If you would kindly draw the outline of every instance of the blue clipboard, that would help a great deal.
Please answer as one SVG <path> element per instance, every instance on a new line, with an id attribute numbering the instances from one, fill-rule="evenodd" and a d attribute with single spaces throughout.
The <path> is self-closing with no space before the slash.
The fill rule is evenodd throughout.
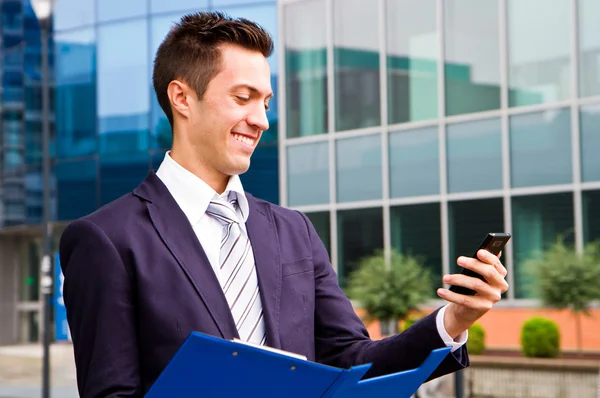
<path id="1" fill-rule="evenodd" d="M 151 398 L 176 397 L 180 398 L 195 397 L 238 397 L 242 396 L 268 398 L 274 397 L 299 398 L 350 398 L 384 396 L 393 396 L 397 398 L 410 398 L 419 387 L 441 363 L 450 351 L 449 347 L 434 350 L 418 368 L 393 374 L 361 380 L 372 365 L 367 364 L 344 369 L 324 365 L 298 358 L 277 350 L 269 350 L 239 342 L 226 340 L 203 334 L 192 332 L 145 396 Z"/>

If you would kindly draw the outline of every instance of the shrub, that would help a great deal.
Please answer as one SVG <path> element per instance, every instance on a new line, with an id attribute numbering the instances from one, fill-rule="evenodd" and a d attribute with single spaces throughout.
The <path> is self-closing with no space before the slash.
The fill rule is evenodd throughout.
<path id="1" fill-rule="evenodd" d="M 523 324 L 521 335 L 521 346 L 523 354 L 528 357 L 545 357 L 550 358 L 558 356 L 560 351 L 560 334 L 558 326 L 554 321 L 543 317 L 532 317 Z"/>
<path id="2" fill-rule="evenodd" d="M 485 349 L 485 330 L 480 324 L 476 323 L 472 325 L 468 332 L 467 349 L 469 354 L 478 355 L 482 353 Z"/>
<path id="3" fill-rule="evenodd" d="M 404 331 L 410 327 L 415 323 L 419 321 L 421 318 L 417 316 L 410 316 L 402 321 L 401 330 L 402 331 Z"/>

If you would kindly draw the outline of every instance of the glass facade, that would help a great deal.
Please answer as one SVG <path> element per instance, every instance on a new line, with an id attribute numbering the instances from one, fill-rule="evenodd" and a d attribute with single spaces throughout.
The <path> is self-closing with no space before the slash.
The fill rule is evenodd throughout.
<path id="1" fill-rule="evenodd" d="M 456 257 L 471 254 L 487 232 L 510 232 L 515 236 L 502 255 L 512 288 L 505 294 L 508 301 L 535 298 L 522 265 L 562 234 L 580 250 L 586 243 L 600 239 L 599 207 L 600 193 L 600 129 L 600 33 L 595 17 L 600 11 L 596 0 L 558 0 L 550 5 L 544 0 L 388 0 L 382 2 L 327 0 L 281 0 L 279 5 L 282 18 L 285 80 L 282 84 L 286 125 L 279 131 L 286 176 L 280 176 L 287 189 L 281 192 L 281 204 L 306 212 L 329 249 L 342 283 L 362 258 L 384 248 L 417 255 L 437 276 L 457 270 Z"/>

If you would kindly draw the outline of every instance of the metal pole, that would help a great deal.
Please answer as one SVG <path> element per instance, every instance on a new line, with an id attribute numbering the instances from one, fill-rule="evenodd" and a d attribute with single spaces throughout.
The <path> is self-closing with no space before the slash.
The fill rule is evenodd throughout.
<path id="1" fill-rule="evenodd" d="M 51 246 L 50 201 L 50 163 L 49 142 L 50 138 L 49 113 L 48 56 L 48 21 L 40 21 L 42 61 L 42 109 L 43 173 L 43 253 L 41 270 L 42 274 L 41 284 L 42 288 L 43 310 L 43 369 L 42 398 L 49 398 L 50 394 L 50 317 L 53 281 L 52 278 L 50 254 Z"/>
<path id="2" fill-rule="evenodd" d="M 462 370 L 455 372 L 455 380 L 454 378 L 455 384 L 455 398 L 463 398 L 464 396 L 464 375 Z"/>

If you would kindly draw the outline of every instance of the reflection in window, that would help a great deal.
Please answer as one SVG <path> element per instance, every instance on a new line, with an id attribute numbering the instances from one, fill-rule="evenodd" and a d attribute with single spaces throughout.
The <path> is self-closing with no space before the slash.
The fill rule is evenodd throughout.
<path id="1" fill-rule="evenodd" d="M 580 97 L 600 95 L 600 24 L 598 24 L 598 15 L 600 15 L 600 2 L 596 0 L 579 0 L 578 6 L 579 16 L 578 20 L 579 36 L 579 63 L 580 69 L 579 73 L 580 81 Z"/>
<path id="2" fill-rule="evenodd" d="M 491 198 L 493 199 L 458 201 L 449 203 L 448 211 L 449 223 L 449 256 L 450 272 L 453 273 L 459 272 L 463 268 L 458 266 L 456 262 L 459 256 L 470 256 L 474 255 L 477 248 L 487 234 L 493 232 L 504 232 L 504 223 L 503 198 Z"/>
<path id="3" fill-rule="evenodd" d="M 389 124 L 423 120 L 434 119 L 438 117 L 437 66 L 438 60 L 438 46 L 436 18 L 436 0 L 386 0 L 386 6 L 388 97 L 388 120 Z M 363 30 L 357 30 L 361 35 Z"/>
<path id="4" fill-rule="evenodd" d="M 343 202 L 381 199 L 382 195 L 381 160 L 381 136 L 378 134 L 361 137 L 339 140 L 336 143 L 336 163 L 337 185 L 337 202 Z"/>
<path id="5" fill-rule="evenodd" d="M 98 202 L 97 187 L 97 162 L 94 158 L 85 160 L 75 161 L 56 162 L 56 170 L 58 209 L 58 220 L 74 220 L 90 213 L 96 210 Z"/>
<path id="6" fill-rule="evenodd" d="M 122 23 L 99 26 L 98 81 L 98 106 L 100 153 L 119 153 L 128 154 L 148 150 L 148 121 L 150 85 L 147 45 L 147 24 L 145 20 L 138 20 Z M 129 39 L 124 42 L 123 37 Z"/>
<path id="7" fill-rule="evenodd" d="M 512 240 L 514 249 L 515 275 L 515 298 L 531 298 L 534 292 L 532 284 L 524 265 L 527 260 L 539 254 L 550 245 L 554 243 L 559 235 L 563 235 L 567 244 L 574 244 L 573 194 L 569 193 L 515 197 L 512 202 L 513 222 L 513 236 Z"/>
<path id="8" fill-rule="evenodd" d="M 448 192 L 452 193 L 485 190 L 502 189 L 503 185 L 502 178 L 502 158 L 501 127 L 500 119 L 490 119 L 457 124 L 447 125 L 447 158 Z"/>
<path id="9" fill-rule="evenodd" d="M 510 119 L 511 182 L 513 187 L 523 187 L 570 183 L 572 179 L 571 146 L 571 122 L 569 109 L 561 109 L 536 113 L 513 116 Z"/>
<path id="10" fill-rule="evenodd" d="M 335 101 L 336 131 L 348 130 L 380 125 L 380 91 L 379 50 L 378 7 L 370 0 L 333 0 L 334 13 Z"/>
<path id="11" fill-rule="evenodd" d="M 582 191 L 583 209 L 583 236 L 584 242 L 600 242 L 600 190 L 596 190 L 592 191 Z"/>
<path id="12" fill-rule="evenodd" d="M 428 203 L 423 204 L 392 207 L 390 211 L 391 221 L 391 243 L 393 248 L 402 254 L 415 256 L 421 260 L 424 266 L 430 269 L 433 279 L 433 288 L 442 287 L 442 248 L 440 203 Z M 435 290 L 432 290 L 430 295 L 435 296 Z"/>
<path id="13" fill-rule="evenodd" d="M 98 16 L 98 21 L 107 21 L 138 16 L 142 16 L 147 14 L 147 0 L 129 0 L 125 1 L 117 0 L 97 0 Z M 126 36 L 122 36 L 127 38 L 133 42 L 133 38 Z"/>
<path id="14" fill-rule="evenodd" d="M 110 157 L 100 157 L 100 206 L 106 204 L 135 189 L 139 184 L 147 175 L 150 168 L 150 156 L 146 153 L 139 153 L 137 154 L 131 153 L 125 158 L 120 156 Z"/>
<path id="15" fill-rule="evenodd" d="M 15 169 L 20 167 L 24 165 L 24 153 L 19 149 L 12 149 L 5 149 L 4 154 L 4 160 L 3 165 L 5 169 Z"/>
<path id="16" fill-rule="evenodd" d="M 254 150 L 250 167 L 248 171 L 240 176 L 244 189 L 257 197 L 275 204 L 279 204 L 279 186 L 278 147 L 277 142 L 261 142 Z"/>
<path id="17" fill-rule="evenodd" d="M 328 253 L 329 253 L 331 259 L 331 249 L 330 212 L 316 212 L 312 213 L 305 213 L 314 227 Z"/>
<path id="18" fill-rule="evenodd" d="M 447 115 L 453 115 L 497 109 L 500 109 L 500 81 L 498 0 L 450 0 L 444 2 L 445 30 L 445 106 Z"/>
<path id="19" fill-rule="evenodd" d="M 60 0 L 54 2 L 53 21 L 53 26 L 55 31 L 67 30 L 82 26 L 93 25 L 95 18 L 95 5 L 96 1 L 92 0 Z"/>
<path id="20" fill-rule="evenodd" d="M 365 257 L 374 255 L 379 250 L 383 250 L 383 213 L 381 208 L 367 208 L 369 209 L 346 210 L 338 212 L 338 273 L 340 280 L 340 284 L 343 288 L 345 280 L 352 271 L 356 270 L 360 261 Z"/>
<path id="21" fill-rule="evenodd" d="M 94 29 L 88 29 L 80 31 L 65 33 L 55 35 L 55 68 L 56 90 L 56 117 L 57 157 L 62 158 L 73 158 L 94 154 L 97 150 L 96 121 L 96 104 L 97 100 L 96 79 L 96 45 Z M 121 95 L 124 101 L 127 96 Z"/>
<path id="22" fill-rule="evenodd" d="M 286 89 L 286 104 L 287 136 L 291 138 L 326 133 L 328 124 L 327 89 L 327 76 L 325 13 L 325 0 L 309 0 L 285 5 L 284 11 L 285 47 Z M 310 25 L 310 29 L 305 28 Z"/>
<path id="23" fill-rule="evenodd" d="M 567 100 L 571 96 L 570 79 L 570 38 L 571 2 L 567 0 L 558 0 L 551 2 L 544 0 L 508 0 L 509 97 L 509 106 L 522 106 Z"/>
<path id="24" fill-rule="evenodd" d="M 420 129 L 392 132 L 389 138 L 390 188 L 390 196 L 394 198 L 412 196 L 440 194 L 439 165 L 439 144 L 437 127 L 429 127 Z"/>
<path id="25" fill-rule="evenodd" d="M 208 7 L 208 0 L 171 0 L 167 1 L 163 0 L 150 0 L 151 13 L 159 13 L 179 11 L 183 14 L 183 12 L 194 12 L 201 11 Z"/>
<path id="26" fill-rule="evenodd" d="M 287 155 L 288 162 L 287 166 L 288 178 L 288 205 L 293 206 L 319 204 L 329 203 L 329 143 L 327 142 L 291 146 L 287 148 L 288 154 Z"/>
<path id="27" fill-rule="evenodd" d="M 582 181 L 586 182 L 591 181 L 600 181 L 600 158 L 599 154 L 600 146 L 600 105 L 585 106 L 581 108 L 580 115 L 581 166 Z"/>

